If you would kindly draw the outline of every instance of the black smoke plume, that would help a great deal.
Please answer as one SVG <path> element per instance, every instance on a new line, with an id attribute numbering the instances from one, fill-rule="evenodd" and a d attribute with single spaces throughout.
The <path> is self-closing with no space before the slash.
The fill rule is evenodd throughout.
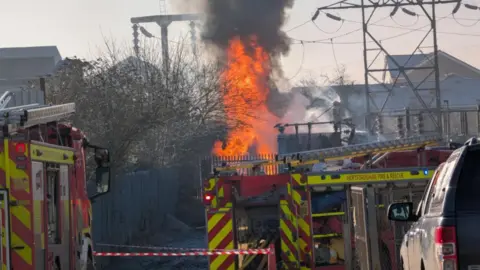
<path id="1" fill-rule="evenodd" d="M 289 49 L 289 41 L 286 35 L 281 29 L 284 23 L 286 10 L 292 7 L 294 0 L 208 0 L 207 5 L 207 19 L 203 36 L 204 40 L 212 43 L 222 49 L 228 47 L 229 41 L 235 37 L 239 37 L 243 40 L 248 41 L 252 35 L 256 35 L 258 44 L 264 48 L 271 56 L 276 56 L 287 53 Z"/>

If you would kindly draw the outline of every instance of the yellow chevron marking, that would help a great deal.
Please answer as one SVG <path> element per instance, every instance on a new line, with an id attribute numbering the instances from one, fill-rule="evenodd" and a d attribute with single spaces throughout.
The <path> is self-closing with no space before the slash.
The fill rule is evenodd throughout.
<path id="1" fill-rule="evenodd" d="M 5 172 L 6 182 L 7 187 L 5 188 L 10 188 L 10 183 L 9 179 L 14 178 L 29 179 L 29 178 L 26 172 L 21 170 L 16 169 L 16 163 L 9 158 L 7 159 L 8 151 L 4 151 L 4 153 L 0 155 L 0 170 L 3 170 Z M 11 208 L 11 214 L 15 215 L 26 228 L 31 229 L 31 214 L 24 205 L 19 205 Z M 17 199 L 9 193 L 10 201 L 17 201 Z M 8 142 L 6 139 L 4 142 L 4 149 L 8 146 Z M 24 190 L 28 193 L 30 193 L 30 186 Z"/>
<path id="2" fill-rule="evenodd" d="M 292 195 L 292 197 L 294 201 L 298 206 L 299 207 L 300 207 L 302 199 L 300 193 L 297 191 L 293 190 Z"/>
<path id="3" fill-rule="evenodd" d="M 292 177 L 295 181 L 297 185 L 303 185 L 301 182 L 302 175 L 300 174 L 293 174 L 291 175 Z"/>
<path id="4" fill-rule="evenodd" d="M 219 232 L 209 243 L 209 248 L 212 249 L 217 249 L 220 242 L 232 232 L 232 220 L 229 220 L 227 223 Z M 232 248 L 233 250 L 233 245 Z"/>
<path id="5" fill-rule="evenodd" d="M 220 269 L 221 264 L 226 260 L 228 256 L 236 256 L 234 255 L 221 255 L 217 257 L 212 261 L 210 263 L 210 270 L 222 270 L 224 269 Z M 233 241 L 232 240 L 227 246 L 227 248 L 225 249 L 232 250 L 234 247 Z M 225 269 L 229 270 L 234 270 L 234 263 L 233 263 L 227 268 Z"/>
<path id="6" fill-rule="evenodd" d="M 225 215 L 224 213 L 216 213 L 209 218 L 207 226 L 208 226 L 208 232 L 210 232 L 216 225 Z"/>
<path id="7" fill-rule="evenodd" d="M 215 178 L 212 178 L 208 180 L 208 186 L 205 186 L 205 191 L 212 191 L 215 187 Z"/>
<path id="8" fill-rule="evenodd" d="M 32 251 L 31 247 L 26 244 L 17 234 L 12 231 L 11 234 L 11 238 L 12 246 L 20 246 L 24 248 L 20 249 L 16 249 L 12 252 L 16 252 L 27 264 L 32 265 Z"/>
<path id="9" fill-rule="evenodd" d="M 304 219 L 300 218 L 299 217 L 298 222 L 299 228 L 303 230 L 301 231 L 304 231 L 307 236 L 310 236 L 311 235 L 310 231 L 310 227 L 309 225 Z"/>

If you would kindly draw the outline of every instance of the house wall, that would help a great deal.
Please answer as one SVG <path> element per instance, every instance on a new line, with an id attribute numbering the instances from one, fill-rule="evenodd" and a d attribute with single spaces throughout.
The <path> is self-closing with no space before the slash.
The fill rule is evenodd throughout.
<path id="1" fill-rule="evenodd" d="M 0 78 L 6 79 L 29 78 L 44 76 L 53 71 L 56 64 L 53 57 L 34 57 L 30 58 L 13 58 L 0 59 Z"/>

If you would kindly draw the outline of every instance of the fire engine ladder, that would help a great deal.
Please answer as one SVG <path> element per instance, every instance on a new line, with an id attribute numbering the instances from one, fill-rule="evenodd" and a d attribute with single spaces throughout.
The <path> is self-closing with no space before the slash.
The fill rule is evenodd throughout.
<path id="1" fill-rule="evenodd" d="M 48 106 L 35 104 L 0 109 L 0 126 L 8 125 L 9 130 L 16 128 L 24 128 L 46 123 L 58 121 L 66 118 L 75 113 L 75 103 L 69 103 L 65 104 Z"/>
<path id="2" fill-rule="evenodd" d="M 408 138 L 361 144 L 307 151 L 284 154 L 278 154 L 275 161 L 269 160 L 244 161 L 238 164 L 224 166 L 215 168 L 214 172 L 227 171 L 233 171 L 239 169 L 243 169 L 256 168 L 261 166 L 287 164 L 290 166 L 295 167 L 306 165 L 311 165 L 329 160 L 339 160 L 372 154 L 376 154 L 394 151 L 409 150 L 420 148 L 426 146 L 436 145 L 442 140 L 442 136 L 430 135 L 426 135 L 424 136 L 416 136 Z"/>
<path id="3" fill-rule="evenodd" d="M 327 160 L 335 160 L 381 153 L 394 151 L 409 150 L 431 145 L 437 144 L 442 140 L 442 136 L 430 135 L 418 136 L 408 138 L 361 144 L 338 147 L 307 151 L 278 155 L 278 160 L 282 160 L 286 163 L 292 163 L 293 166 L 296 163 L 302 163 L 306 165 L 316 163 Z"/>

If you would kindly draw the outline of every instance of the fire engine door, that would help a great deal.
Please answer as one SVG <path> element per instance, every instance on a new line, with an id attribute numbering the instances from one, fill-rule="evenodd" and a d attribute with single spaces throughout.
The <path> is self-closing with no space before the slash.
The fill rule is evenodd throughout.
<path id="1" fill-rule="evenodd" d="M 0 190 L 0 225 L 1 223 L 0 230 L 1 243 L 0 248 L 0 260 L 2 264 L 2 269 L 11 270 L 10 259 L 10 226 L 9 213 L 8 194 L 7 190 Z"/>
<path id="2" fill-rule="evenodd" d="M 351 187 L 351 198 L 353 214 L 353 224 L 355 236 L 355 254 L 357 267 L 363 270 L 380 270 L 379 245 L 377 226 L 376 204 L 375 197 L 375 192 L 373 187 Z"/>

